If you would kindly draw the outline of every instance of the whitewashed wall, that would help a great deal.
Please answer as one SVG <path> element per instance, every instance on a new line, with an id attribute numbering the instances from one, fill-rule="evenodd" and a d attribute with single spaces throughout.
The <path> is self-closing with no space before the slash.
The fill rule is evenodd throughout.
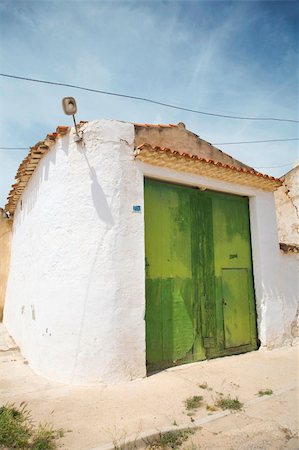
<path id="1" fill-rule="evenodd" d="M 298 342 L 299 334 L 299 254 L 286 254 L 281 251 L 280 260 L 280 269 L 281 297 L 278 299 L 281 305 L 281 314 L 280 318 L 276 318 L 281 322 L 281 333 L 276 328 L 276 336 L 274 336 L 273 342 L 274 346 L 289 344 L 293 344 Z"/>
<path id="2" fill-rule="evenodd" d="M 84 127 L 84 149 L 74 142 L 74 133 L 58 140 L 55 148 L 47 154 L 38 167 L 24 193 L 16 211 L 13 229 L 11 267 L 7 291 L 5 314 L 5 324 L 34 370 L 47 377 L 70 383 L 117 382 L 145 376 L 145 338 L 144 315 L 145 306 L 143 214 L 132 213 L 132 205 L 141 205 L 143 212 L 143 177 L 132 162 L 134 128 L 132 124 L 109 121 L 89 122 Z"/>
<path id="3" fill-rule="evenodd" d="M 15 214 L 12 242 L 11 266 L 7 290 L 4 322 L 33 369 L 44 376 L 64 382 L 86 384 L 102 382 L 115 383 L 145 376 L 145 305 L 143 183 L 144 175 L 166 180 L 249 196 L 254 270 L 259 336 L 263 346 L 274 346 L 286 342 L 285 334 L 286 323 L 293 314 L 294 301 L 289 311 L 289 294 L 281 280 L 280 262 L 273 194 L 259 190 L 159 168 L 133 161 L 134 128 L 132 124 L 101 120 L 83 125 L 85 148 L 74 142 L 74 131 L 58 141 L 55 146 L 42 160 L 24 192 Z M 141 213 L 132 212 L 135 204 L 141 207 Z M 282 321 L 282 311 L 286 320 Z"/>

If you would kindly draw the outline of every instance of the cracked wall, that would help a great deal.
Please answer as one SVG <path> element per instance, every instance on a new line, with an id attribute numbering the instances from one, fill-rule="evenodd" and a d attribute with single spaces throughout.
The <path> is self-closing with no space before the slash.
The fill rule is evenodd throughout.
<path id="1" fill-rule="evenodd" d="M 299 245 L 299 165 L 298 165 L 285 175 L 285 179 L 283 184 L 275 193 L 275 197 L 277 221 L 279 239 L 282 243 Z"/>
<path id="2" fill-rule="evenodd" d="M 292 344 L 298 340 L 299 318 L 299 254 L 294 251 L 299 244 L 299 164 L 296 167 L 287 173 L 283 184 L 275 193 L 276 216 L 279 240 L 282 243 L 287 244 L 284 251 L 281 251 L 280 258 L 280 270 L 279 274 L 280 282 L 280 294 L 277 301 L 280 305 L 280 319 L 283 325 L 282 333 L 278 334 L 274 333 L 272 341 L 270 346 L 274 346 Z M 295 246 L 294 250 L 288 252 L 288 246 Z"/>

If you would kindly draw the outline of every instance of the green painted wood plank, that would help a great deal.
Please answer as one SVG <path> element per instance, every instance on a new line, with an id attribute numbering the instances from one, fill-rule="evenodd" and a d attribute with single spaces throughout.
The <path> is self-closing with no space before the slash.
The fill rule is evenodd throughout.
<path id="1" fill-rule="evenodd" d="M 222 286 L 224 321 L 225 348 L 237 347 L 251 344 L 251 339 L 249 297 L 248 282 L 248 269 L 222 269 Z"/>
<path id="2" fill-rule="evenodd" d="M 196 293 L 196 281 L 194 272 L 193 243 L 194 190 L 179 186 L 149 180 L 145 180 L 145 232 L 147 297 L 146 302 L 146 309 L 150 312 L 146 314 L 147 358 L 148 365 L 155 365 L 160 360 L 160 364 L 167 363 L 172 364 L 178 361 L 182 362 L 205 357 L 201 338 L 198 334 L 198 320 L 197 313 L 198 309 Z M 162 326 L 162 331 L 157 338 L 157 326 Z M 153 288 L 158 283 L 161 287 L 160 291 Z M 158 295 L 158 299 L 153 297 Z"/>
<path id="3" fill-rule="evenodd" d="M 149 179 L 145 179 L 145 240 L 146 262 L 146 350 L 148 367 L 165 367 L 176 364 L 251 350 L 256 348 L 256 330 L 249 219 L 248 199 L 240 196 L 199 190 Z M 226 306 L 222 300 L 227 297 Z"/>

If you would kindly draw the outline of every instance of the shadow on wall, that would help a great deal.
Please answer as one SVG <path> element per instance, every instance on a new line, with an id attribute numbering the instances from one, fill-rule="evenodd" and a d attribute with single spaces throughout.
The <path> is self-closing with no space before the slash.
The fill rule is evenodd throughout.
<path id="1" fill-rule="evenodd" d="M 83 154 L 86 160 L 89 170 L 90 176 L 92 181 L 91 188 L 92 198 L 95 209 L 99 218 L 110 228 L 114 225 L 114 221 L 105 194 L 102 189 L 99 183 L 95 169 L 91 166 L 86 155 L 85 150 Z"/>
<path id="2" fill-rule="evenodd" d="M 36 170 L 33 177 L 31 178 L 30 191 L 26 190 L 19 203 L 22 213 L 18 214 L 16 222 L 21 223 L 34 207 L 35 204 L 38 197 L 40 186 L 43 182 L 48 180 L 51 167 L 56 165 L 56 151 L 50 150 L 48 154 L 43 159 L 42 170 Z M 90 164 L 87 158 L 85 151 L 82 151 L 83 154 L 86 160 L 89 170 L 90 177 L 92 182 L 91 187 L 92 200 L 99 219 L 103 221 L 109 228 L 115 224 L 105 195 L 99 183 L 95 169 Z M 67 155 L 69 151 L 70 136 L 66 136 L 63 140 L 61 149 Z M 24 205 L 22 204 L 24 199 Z"/>
<path id="3" fill-rule="evenodd" d="M 84 150 L 83 153 L 85 159 L 89 170 L 89 174 L 92 182 L 91 187 L 92 200 L 99 219 L 105 223 L 110 228 L 115 224 L 104 192 L 99 183 L 95 169 L 91 166 Z M 76 373 L 81 352 L 81 340 L 85 333 L 86 321 L 86 314 L 88 302 L 90 301 L 90 293 L 91 283 L 94 277 L 97 259 L 98 259 L 103 242 L 103 237 L 99 239 L 96 248 L 93 249 L 94 253 L 91 265 L 89 272 L 89 276 L 86 291 L 84 298 L 83 309 L 80 324 L 78 331 L 78 337 L 76 347 L 76 355 L 72 373 L 71 383 L 76 379 Z"/>

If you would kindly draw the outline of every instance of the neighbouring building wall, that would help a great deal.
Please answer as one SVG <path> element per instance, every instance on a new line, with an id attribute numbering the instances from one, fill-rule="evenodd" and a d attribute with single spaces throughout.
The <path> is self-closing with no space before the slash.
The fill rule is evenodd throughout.
<path id="1" fill-rule="evenodd" d="M 145 376 L 145 334 L 144 317 L 145 309 L 143 213 L 133 212 L 133 205 L 143 205 L 143 176 L 132 163 L 133 155 L 134 128 L 132 124 L 104 120 L 83 125 L 85 147 L 74 142 L 74 131 L 60 139 L 40 163 L 28 184 L 16 209 L 13 228 L 11 268 L 9 277 L 4 318 L 5 324 L 31 366 L 36 372 L 50 378 L 69 383 L 119 382 Z"/>
<path id="2" fill-rule="evenodd" d="M 275 192 L 275 197 L 277 220 L 279 240 L 283 243 L 299 245 L 299 165 L 298 165 L 285 175 L 285 179 L 282 186 Z"/>
<path id="3" fill-rule="evenodd" d="M 0 321 L 2 321 L 7 281 L 9 269 L 10 259 L 11 233 L 12 225 L 12 221 L 7 216 L 4 210 L 0 207 Z"/>
<path id="4" fill-rule="evenodd" d="M 299 334 L 299 242 L 299 165 L 294 168 L 285 175 L 283 184 L 275 193 L 275 198 L 277 222 L 279 241 L 283 244 L 280 256 L 280 265 L 279 274 L 281 282 L 281 295 L 278 300 L 282 304 L 281 317 L 284 327 L 282 333 L 276 337 L 273 344 L 291 344 L 298 340 Z"/>

